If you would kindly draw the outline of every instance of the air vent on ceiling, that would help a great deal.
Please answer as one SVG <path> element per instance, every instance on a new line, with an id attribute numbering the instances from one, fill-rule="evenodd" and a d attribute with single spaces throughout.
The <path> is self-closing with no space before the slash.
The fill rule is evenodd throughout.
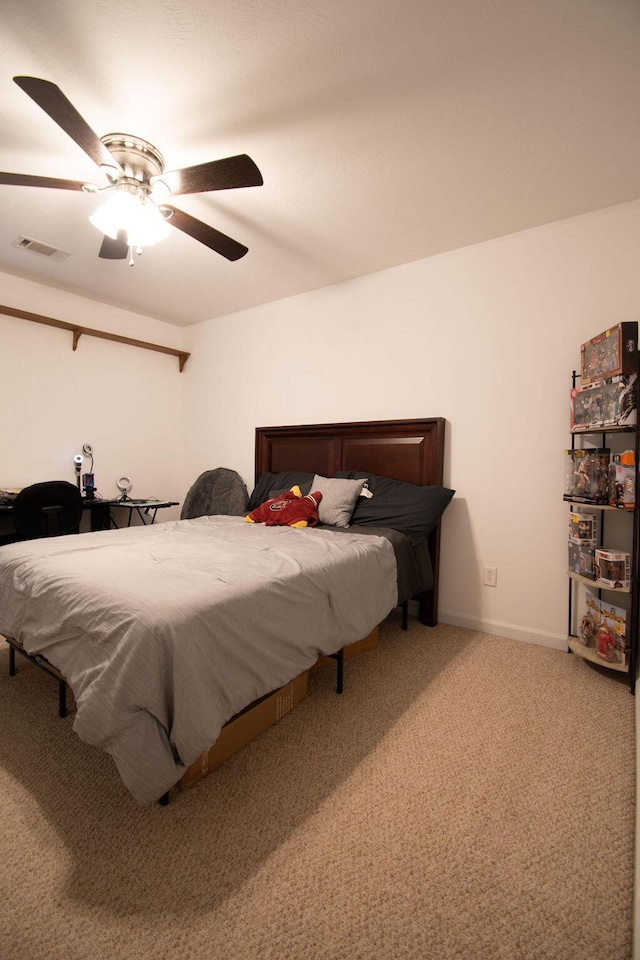
<path id="1" fill-rule="evenodd" d="M 58 262 L 66 259 L 71 254 L 67 252 L 31 238 L 20 236 L 10 245 L 19 249 L 26 250 L 30 252 Z"/>

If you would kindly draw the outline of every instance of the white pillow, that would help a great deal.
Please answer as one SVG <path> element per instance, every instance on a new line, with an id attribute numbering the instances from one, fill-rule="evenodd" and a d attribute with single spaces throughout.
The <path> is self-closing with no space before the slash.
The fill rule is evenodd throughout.
<path id="1" fill-rule="evenodd" d="M 367 479 L 352 480 L 329 478 L 316 474 L 311 485 L 311 492 L 320 491 L 322 495 L 322 499 L 319 505 L 318 516 L 320 523 L 341 527 L 348 527 L 357 500 Z"/>

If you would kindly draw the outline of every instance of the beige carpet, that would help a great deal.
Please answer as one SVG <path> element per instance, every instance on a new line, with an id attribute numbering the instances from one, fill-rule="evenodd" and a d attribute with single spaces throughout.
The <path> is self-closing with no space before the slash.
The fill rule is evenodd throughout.
<path id="1" fill-rule="evenodd" d="M 39 670 L 19 659 L 17 677 L 9 679 L 5 644 L 0 653 L 0 956 L 5 960 L 339 960 L 627 960 L 631 956 L 634 795 L 634 699 L 623 682 L 569 654 L 450 627 L 424 628 L 413 621 L 405 634 L 393 618 L 381 629 L 381 648 L 347 664 L 344 696 L 333 693 L 333 669 L 314 671 L 307 700 L 222 768 L 189 790 L 174 795 L 168 808 L 140 808 L 126 793 L 108 756 L 81 743 L 72 731 L 72 718 L 58 720 L 56 684 Z"/>

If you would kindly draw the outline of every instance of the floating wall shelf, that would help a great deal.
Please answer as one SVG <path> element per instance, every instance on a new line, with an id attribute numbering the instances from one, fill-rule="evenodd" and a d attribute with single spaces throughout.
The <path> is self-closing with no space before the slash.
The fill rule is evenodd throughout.
<path id="1" fill-rule="evenodd" d="M 123 343 L 132 346 L 176 356 L 179 361 L 179 372 L 183 371 L 185 363 L 190 355 L 188 352 L 143 341 L 83 326 L 6 306 L 0 305 L 0 314 L 14 317 L 70 331 L 73 336 L 72 350 L 76 351 L 79 340 L 82 335 Z"/>

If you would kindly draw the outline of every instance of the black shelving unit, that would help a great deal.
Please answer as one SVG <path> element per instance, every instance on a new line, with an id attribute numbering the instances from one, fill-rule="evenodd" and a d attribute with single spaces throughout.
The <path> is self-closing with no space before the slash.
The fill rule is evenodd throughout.
<path id="1" fill-rule="evenodd" d="M 576 449 L 576 439 L 599 436 L 601 440 L 600 446 L 606 448 L 608 438 L 624 434 L 630 435 L 635 456 L 635 509 L 620 509 L 611 506 L 580 501 L 566 501 L 571 508 L 580 508 L 584 511 L 599 513 L 601 517 L 599 538 L 601 548 L 605 543 L 606 518 L 609 513 L 626 514 L 631 528 L 630 558 L 631 562 L 631 587 L 627 590 L 609 588 L 585 577 L 569 572 L 568 612 L 568 645 L 570 651 L 604 668 L 627 674 L 629 679 L 631 693 L 634 694 L 638 673 L 638 637 L 640 625 L 640 581 L 638 576 L 640 567 L 640 488 L 639 484 L 640 422 L 631 426 L 615 426 L 590 430 L 571 430 L 571 450 Z M 616 603 L 613 598 L 622 594 L 630 596 L 626 633 L 629 652 L 628 663 L 610 663 L 598 657 L 593 648 L 587 647 L 579 640 L 576 630 L 576 593 L 578 583 L 597 593 L 601 600 L 603 592 L 611 602 Z M 574 370 L 572 376 L 572 387 L 576 387 L 581 375 Z"/>

